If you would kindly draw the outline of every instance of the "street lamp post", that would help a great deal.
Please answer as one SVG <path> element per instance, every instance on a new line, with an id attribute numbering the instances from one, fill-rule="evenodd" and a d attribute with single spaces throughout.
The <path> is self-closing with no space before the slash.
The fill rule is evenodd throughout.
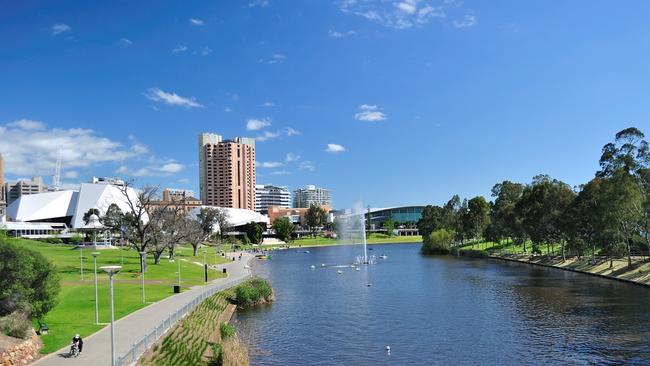
<path id="1" fill-rule="evenodd" d="M 95 300 L 95 323 L 99 325 L 98 316 L 98 294 L 97 273 L 97 256 L 101 253 L 97 252 L 92 252 L 93 259 L 94 263 L 94 280 Z"/>
<path id="2" fill-rule="evenodd" d="M 141 273 L 142 281 L 142 302 L 145 303 L 145 266 L 146 252 L 140 252 L 141 261 L 142 275 Z"/>
<path id="3" fill-rule="evenodd" d="M 181 255 L 180 250 L 177 254 L 178 258 L 178 283 L 179 289 L 180 291 L 181 281 Z"/>
<path id="4" fill-rule="evenodd" d="M 205 248 L 203 249 L 204 269 L 204 282 L 208 283 L 207 282 L 207 249 Z"/>
<path id="5" fill-rule="evenodd" d="M 116 355 L 115 348 L 115 338 L 114 315 L 114 299 L 113 280 L 113 276 L 121 270 L 122 266 L 104 266 L 100 268 L 109 274 L 110 301 L 111 327 L 111 365 L 115 365 Z"/>
<path id="6" fill-rule="evenodd" d="M 84 247 L 83 243 L 79 246 L 80 250 L 80 276 L 82 282 L 83 280 L 83 245 Z"/>

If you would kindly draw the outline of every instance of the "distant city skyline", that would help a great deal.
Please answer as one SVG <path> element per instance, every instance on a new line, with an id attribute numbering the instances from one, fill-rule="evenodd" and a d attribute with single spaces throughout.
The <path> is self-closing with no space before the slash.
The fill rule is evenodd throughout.
<path id="1" fill-rule="evenodd" d="M 620 130 L 633 125 L 650 135 L 650 75 L 646 72 L 650 41 L 646 16 L 650 3 L 634 0 L 613 8 L 582 0 L 554 5 L 508 1 L 496 5 L 477 1 L 352 1 L 285 2 L 271 0 L 214 3 L 148 2 L 124 4 L 72 1 L 6 2 L 0 5 L 0 101 L 0 145 L 7 182 L 40 175 L 49 186 L 60 151 L 62 162 L 62 188 L 76 187 L 96 176 L 136 178 L 136 185 L 151 184 L 200 192 L 195 136 L 210 130 L 225 136 L 246 136 L 256 139 L 256 183 L 288 186 L 291 191 L 309 184 L 329 188 L 336 208 L 352 207 L 358 202 L 375 207 L 442 204 L 455 194 L 465 197 L 482 195 L 491 200 L 490 187 L 504 179 L 528 184 L 536 174 L 546 174 L 575 186 L 589 181 L 597 170 L 601 149 Z"/>

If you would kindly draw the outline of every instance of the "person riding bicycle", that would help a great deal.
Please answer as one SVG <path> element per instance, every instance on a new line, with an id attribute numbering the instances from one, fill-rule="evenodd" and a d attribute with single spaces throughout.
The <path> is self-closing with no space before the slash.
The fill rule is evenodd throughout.
<path id="1" fill-rule="evenodd" d="M 76 345 L 79 355 L 82 351 L 83 347 L 83 341 L 79 334 L 76 334 L 72 339 L 72 344 L 71 351 Z"/>

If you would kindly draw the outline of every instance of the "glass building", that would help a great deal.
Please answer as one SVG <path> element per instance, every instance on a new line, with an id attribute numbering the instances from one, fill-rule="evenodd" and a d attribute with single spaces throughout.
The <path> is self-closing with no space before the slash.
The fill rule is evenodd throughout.
<path id="1" fill-rule="evenodd" d="M 398 207 L 378 209 L 371 209 L 369 213 L 366 213 L 366 218 L 367 220 L 369 215 L 369 221 L 372 228 L 381 228 L 385 221 L 392 220 L 401 225 L 416 224 L 421 219 L 424 206 L 405 206 L 403 207 Z"/>

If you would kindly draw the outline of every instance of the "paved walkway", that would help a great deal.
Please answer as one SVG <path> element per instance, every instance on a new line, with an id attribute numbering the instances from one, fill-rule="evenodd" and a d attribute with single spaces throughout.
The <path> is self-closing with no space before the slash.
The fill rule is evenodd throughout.
<path id="1" fill-rule="evenodd" d="M 244 252 L 242 260 L 220 265 L 227 268 L 228 277 L 215 280 L 205 286 L 198 286 L 180 294 L 171 296 L 128 315 L 115 322 L 116 346 L 116 356 L 120 357 L 128 351 L 134 343 L 138 342 L 171 314 L 197 296 L 209 286 L 222 286 L 236 281 L 250 274 L 250 269 L 243 268 L 254 256 Z M 33 364 L 38 366 L 75 365 L 90 365 L 95 366 L 106 365 L 110 366 L 111 358 L 110 326 L 107 326 L 84 339 L 83 353 L 77 358 L 68 358 L 69 345 L 38 360 Z"/>

